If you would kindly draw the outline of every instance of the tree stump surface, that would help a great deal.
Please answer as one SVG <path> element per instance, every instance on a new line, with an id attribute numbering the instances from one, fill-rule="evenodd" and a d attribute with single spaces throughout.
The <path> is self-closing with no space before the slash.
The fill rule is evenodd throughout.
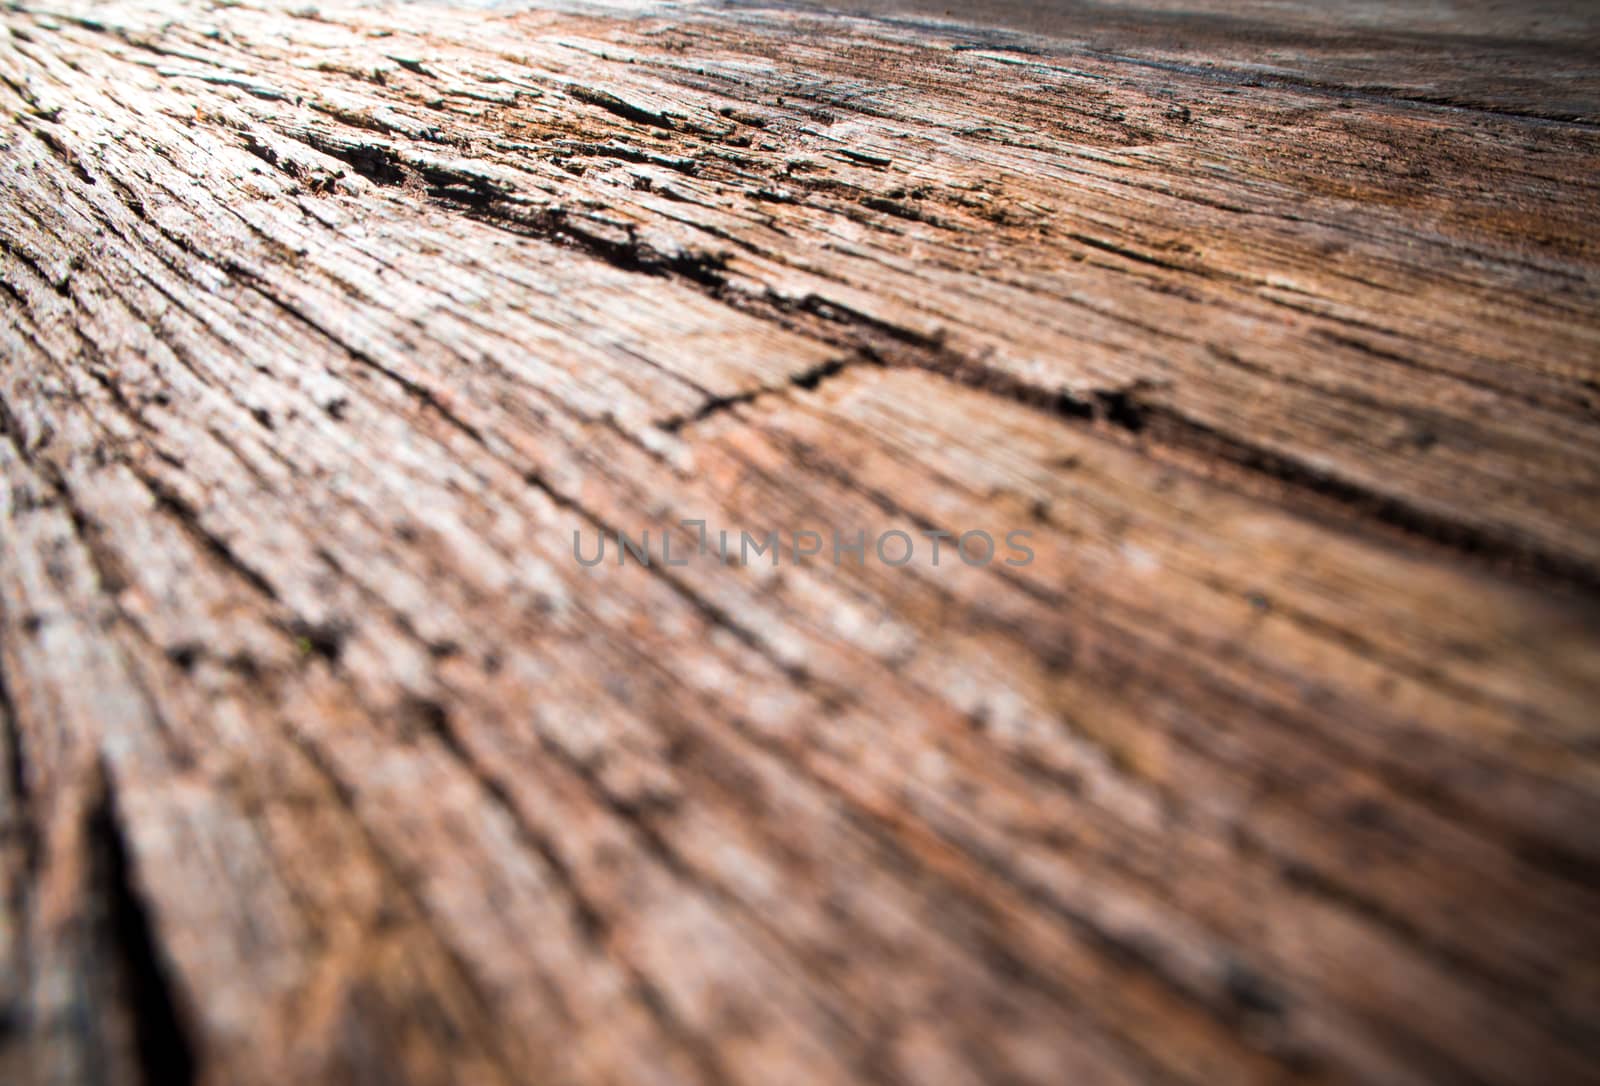
<path id="1" fill-rule="evenodd" d="M 1488 3 L 1340 17 L 1312 4 L 1065 8 L 1047 37 L 932 20 L 699 4 L 521 11 L 345 3 L 9 1 L 0 15 L 0 1081 L 29 1084 L 530 1083 L 1559 1083 L 1600 1081 L 1600 25 L 1580 4 L 1515 17 Z M 916 557 L 792 554 L 802 530 L 832 543 L 905 532 Z M 781 543 L 776 556 L 699 554 L 690 521 Z M 655 560 L 616 562 L 615 534 L 649 530 Z M 983 530 L 999 544 L 993 562 L 968 561 L 956 537 Z"/>

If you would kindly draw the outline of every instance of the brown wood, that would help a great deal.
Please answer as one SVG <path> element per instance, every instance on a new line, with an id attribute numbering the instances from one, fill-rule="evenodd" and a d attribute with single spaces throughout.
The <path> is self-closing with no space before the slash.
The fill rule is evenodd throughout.
<path id="1" fill-rule="evenodd" d="M 1064 7 L 1043 36 L 942 22 L 696 5 L 574 12 L 306 4 L 19 0 L 0 16 L 0 796 L 0 1081 L 26 1083 L 1573 1082 L 1600 1082 L 1600 126 L 1600 19 L 1580 5 L 1410 7 L 1393 16 L 1320 5 Z M 1031 531 L 1031 564 L 794 560 L 582 567 L 572 537 L 669 527 L 688 517 L 739 532 Z"/>

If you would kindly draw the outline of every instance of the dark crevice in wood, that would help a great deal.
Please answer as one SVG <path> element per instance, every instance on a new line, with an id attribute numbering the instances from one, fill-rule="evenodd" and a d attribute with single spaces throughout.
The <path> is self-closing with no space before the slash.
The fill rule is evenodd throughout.
<path id="1" fill-rule="evenodd" d="M 145 1086 L 189 1086 L 196 1081 L 200 1057 L 194 1046 L 182 1002 L 175 989 L 139 884 L 150 876 L 134 872 L 112 781 L 102 768 L 104 792 L 89 822 L 90 843 L 97 853 L 95 870 L 101 875 L 111 942 L 118 962 L 139 1065 Z"/>
<path id="2" fill-rule="evenodd" d="M 726 396 L 710 396 L 701 406 L 691 413 L 672 417 L 658 424 L 666 432 L 677 434 L 696 424 L 739 407 L 755 403 L 771 395 L 784 393 L 784 386 L 759 388 Z M 826 380 L 857 364 L 878 364 L 875 358 L 865 354 L 853 359 L 836 358 L 820 363 L 790 377 L 787 386 L 813 392 Z"/>
<path id="3" fill-rule="evenodd" d="M 630 224 L 621 224 L 623 237 L 606 236 L 600 223 L 585 224 L 583 215 L 575 215 L 563 208 L 551 207 L 530 210 L 504 201 L 498 193 L 477 187 L 445 186 L 430 192 L 437 200 L 463 208 L 476 219 L 516 234 L 575 248 L 618 269 L 647 275 L 677 278 L 702 289 L 719 290 L 726 285 L 723 271 L 727 260 L 718 254 L 696 251 L 664 252 L 639 238 Z"/>
<path id="4" fill-rule="evenodd" d="M 582 102 L 600 107 L 608 112 L 631 122 L 667 130 L 674 130 L 678 127 L 672 118 L 660 113 L 646 109 L 625 101 L 610 92 L 571 83 L 565 88 L 568 95 Z"/>
<path id="5" fill-rule="evenodd" d="M 15 887 L 17 899 L 10 903 L 12 915 L 22 917 L 28 892 L 38 868 L 41 851 L 41 834 L 35 818 L 33 792 L 25 739 L 17 706 L 6 674 L 4 654 L 0 651 L 0 731 L 4 738 L 6 792 L 12 809 L 10 822 L 0 832 L 15 834 L 21 857 L 22 875 Z M 0 629 L 4 629 L 5 609 L 0 604 Z"/>
<path id="6" fill-rule="evenodd" d="M 393 149 L 380 145 L 336 140 L 322 135 L 314 130 L 307 130 L 300 137 L 307 146 L 346 163 L 362 176 L 380 185 L 389 186 L 400 186 L 412 175 Z M 263 145 L 259 148 L 252 139 L 247 149 L 277 167 L 277 156 Z"/>
<path id="7" fill-rule="evenodd" d="M 1336 523 L 1372 534 L 1371 525 L 1397 530 L 1408 539 L 1442 549 L 1487 568 L 1515 573 L 1588 596 L 1600 595 L 1600 569 L 1580 559 L 1557 553 L 1530 540 L 1467 524 L 1449 515 L 1432 512 L 1398 496 L 1389 495 L 1277 451 L 1249 443 L 1159 405 L 1149 404 L 1139 410 L 1148 438 L 1155 443 L 1214 462 L 1221 461 L 1282 486 L 1281 497 L 1289 506 L 1339 512 Z"/>

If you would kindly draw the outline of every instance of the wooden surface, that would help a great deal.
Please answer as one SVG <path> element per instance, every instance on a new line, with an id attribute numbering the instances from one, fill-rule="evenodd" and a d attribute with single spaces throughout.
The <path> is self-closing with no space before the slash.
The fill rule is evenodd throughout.
<path id="1" fill-rule="evenodd" d="M 695 5 L 582 14 L 308 4 L 15 2 L 0 20 L 0 1080 L 10 1083 L 1247 1083 L 1600 1081 L 1600 38 L 1582 5 L 1509 30 L 1504 5 L 1344 21 L 1310 3 L 1194 13 L 1074 7 L 1048 41 L 1003 29 Z M 658 529 L 688 517 L 739 532 L 1032 531 L 1033 563 L 725 562 L 582 567 L 572 534 Z"/>

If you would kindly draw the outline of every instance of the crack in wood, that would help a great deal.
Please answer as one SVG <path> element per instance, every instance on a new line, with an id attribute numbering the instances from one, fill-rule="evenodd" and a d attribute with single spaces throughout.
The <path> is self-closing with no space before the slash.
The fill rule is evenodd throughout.
<path id="1" fill-rule="evenodd" d="M 199 1060 L 182 1002 L 175 990 L 140 884 L 149 875 L 135 872 L 112 778 L 102 765 L 100 772 L 99 799 L 89 816 L 88 841 L 93 853 L 90 868 L 98 874 L 98 890 L 105 895 L 107 936 L 115 954 L 124 991 L 122 1005 L 131 1016 L 139 1072 L 145 1086 L 189 1086 L 197 1080 Z"/>

